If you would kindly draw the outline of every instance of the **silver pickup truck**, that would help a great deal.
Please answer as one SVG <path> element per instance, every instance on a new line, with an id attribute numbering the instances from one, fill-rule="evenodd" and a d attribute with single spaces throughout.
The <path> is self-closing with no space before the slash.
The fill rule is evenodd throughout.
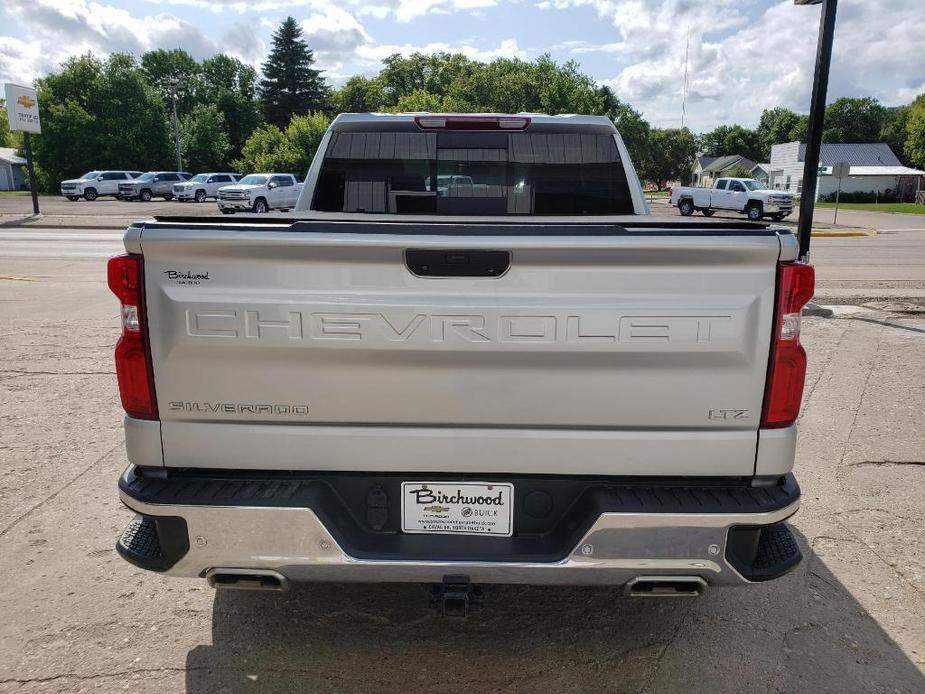
<path id="1" fill-rule="evenodd" d="M 792 470 L 806 359 L 799 340 L 801 309 L 813 294 L 813 268 L 797 261 L 797 240 L 785 229 L 739 222 L 651 217 L 625 147 L 613 124 L 603 117 L 346 114 L 336 118 L 321 144 L 294 214 L 280 218 L 163 217 L 132 224 L 125 235 L 125 253 L 109 263 L 109 283 L 122 304 L 123 333 L 115 352 L 129 464 L 118 484 L 122 500 L 136 515 L 117 544 L 120 555 L 137 566 L 171 575 L 206 578 L 214 587 L 280 590 L 295 581 L 409 581 L 432 585 L 431 600 L 447 614 L 465 614 L 487 583 L 612 584 L 632 595 L 694 595 L 711 585 L 736 585 L 776 578 L 800 562 L 800 549 L 784 521 L 797 511 L 800 494 Z"/>

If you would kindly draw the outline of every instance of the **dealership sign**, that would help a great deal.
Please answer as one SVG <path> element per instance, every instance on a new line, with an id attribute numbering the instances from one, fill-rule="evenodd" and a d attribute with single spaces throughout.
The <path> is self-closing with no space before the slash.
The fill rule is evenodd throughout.
<path id="1" fill-rule="evenodd" d="M 41 133 L 41 128 L 37 95 L 35 89 L 6 83 L 5 88 L 6 107 L 8 114 L 9 126 L 11 131 L 20 131 L 28 133 Z"/>

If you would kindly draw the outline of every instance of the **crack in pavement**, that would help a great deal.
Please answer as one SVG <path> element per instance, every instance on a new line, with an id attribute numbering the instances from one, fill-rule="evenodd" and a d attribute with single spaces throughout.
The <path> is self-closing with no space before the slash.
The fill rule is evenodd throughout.
<path id="1" fill-rule="evenodd" d="M 51 376 L 62 375 L 115 375 L 116 371 L 86 371 L 70 372 L 48 371 L 7 370 L 0 370 L 0 376 L 5 376 L 15 378 L 27 375 L 47 375 Z"/>
<path id="2" fill-rule="evenodd" d="M 110 455 L 119 448 L 125 444 L 122 438 L 119 442 L 109 449 L 73 478 L 46 498 L 30 508 L 14 520 L 6 527 L 0 530 L 0 539 L 4 536 L 23 520 L 45 504 L 51 501 L 79 480 Z"/>
<path id="3" fill-rule="evenodd" d="M 678 637 L 689 616 L 694 609 L 695 603 L 692 601 L 688 608 L 680 617 L 677 624 L 670 637 L 664 641 L 662 646 L 656 655 L 651 672 L 647 677 L 638 691 L 638 694 L 651 691 L 656 678 L 661 666 L 662 660 L 670 647 Z"/>
<path id="4" fill-rule="evenodd" d="M 129 676 L 137 674 L 152 674 L 162 672 L 164 673 L 192 671 L 205 668 L 191 668 L 163 667 L 161 668 L 145 668 L 107 673 L 82 674 L 76 673 L 62 673 L 54 675 L 24 679 L 12 678 L 0 679 L 0 685 L 12 683 L 20 684 L 41 683 L 46 683 L 61 679 L 74 679 L 83 681 L 106 678 Z"/>
<path id="5" fill-rule="evenodd" d="M 917 460 L 904 461 L 886 460 L 881 460 L 879 461 L 860 461 L 847 464 L 847 467 L 869 466 L 890 465 L 909 465 L 918 466 L 925 465 L 925 461 Z"/>
<path id="6" fill-rule="evenodd" d="M 853 538 L 853 541 L 864 547 L 903 583 L 907 584 L 914 592 L 920 596 L 925 597 L 925 593 L 919 588 L 894 564 L 892 564 L 869 544 L 856 532 L 841 522 L 835 516 L 834 521 L 837 526 Z"/>

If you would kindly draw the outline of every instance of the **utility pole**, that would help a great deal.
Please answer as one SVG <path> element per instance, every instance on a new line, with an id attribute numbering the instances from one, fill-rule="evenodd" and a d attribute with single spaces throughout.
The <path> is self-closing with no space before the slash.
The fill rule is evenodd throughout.
<path id="1" fill-rule="evenodd" d="M 31 195 L 33 211 L 36 216 L 40 212 L 37 194 L 37 185 L 35 175 L 31 143 L 30 132 L 23 132 L 23 141 L 27 162 L 27 170 L 29 175 Z"/>
<path id="2" fill-rule="evenodd" d="M 804 166 L 798 228 L 799 246 L 799 258 L 808 262 L 817 183 L 819 160 L 827 91 L 837 7 L 837 0 L 794 0 L 795 5 L 822 5 L 815 63 L 813 87 L 810 107 L 806 148 L 804 158 Z"/>
<path id="3" fill-rule="evenodd" d="M 170 83 L 170 92 L 172 103 L 172 115 L 174 135 L 176 162 L 176 171 L 182 171 L 182 166 L 179 129 L 176 104 L 176 88 L 175 83 Z"/>
<path id="4" fill-rule="evenodd" d="M 681 128 L 682 130 L 685 126 L 686 114 L 686 101 L 688 90 L 688 78 L 689 56 L 689 49 L 690 27 L 688 27 L 687 34 L 685 56 L 685 62 L 683 83 L 682 92 L 682 105 Z"/>

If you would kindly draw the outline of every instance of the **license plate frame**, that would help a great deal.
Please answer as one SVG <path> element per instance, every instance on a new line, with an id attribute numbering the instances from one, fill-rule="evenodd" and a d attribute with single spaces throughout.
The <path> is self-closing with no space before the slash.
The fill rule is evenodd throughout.
<path id="1" fill-rule="evenodd" d="M 482 536 L 487 537 L 511 537 L 513 533 L 514 507 L 514 484 L 505 482 L 463 481 L 407 481 L 401 483 L 401 531 L 407 534 Z"/>

